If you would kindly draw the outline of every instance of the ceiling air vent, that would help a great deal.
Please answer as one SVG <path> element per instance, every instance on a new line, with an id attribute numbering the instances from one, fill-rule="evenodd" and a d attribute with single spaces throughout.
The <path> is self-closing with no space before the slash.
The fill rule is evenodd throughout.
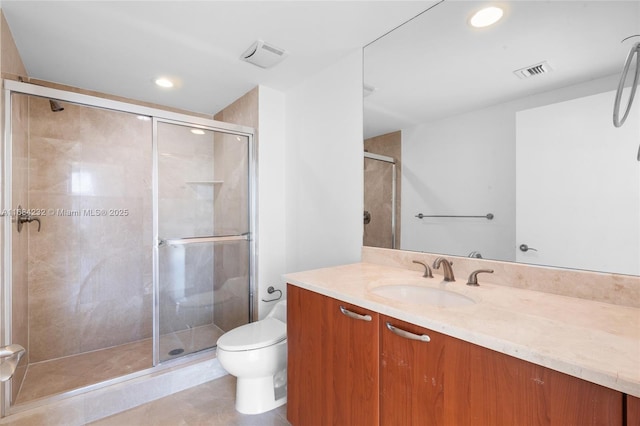
<path id="1" fill-rule="evenodd" d="M 241 59 L 262 68 L 270 68 L 282 61 L 289 53 L 285 50 L 277 47 L 261 40 L 257 40 L 242 54 Z"/>
<path id="2" fill-rule="evenodd" d="M 531 77 L 547 73 L 553 70 L 552 69 L 549 64 L 544 60 L 543 62 L 530 66 L 514 71 L 515 75 L 522 79 Z"/>

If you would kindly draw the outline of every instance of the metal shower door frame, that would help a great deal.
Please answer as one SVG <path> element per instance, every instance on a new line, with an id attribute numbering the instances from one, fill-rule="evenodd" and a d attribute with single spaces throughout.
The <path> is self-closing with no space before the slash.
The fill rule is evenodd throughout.
<path id="1" fill-rule="evenodd" d="M 249 243 L 249 323 L 257 317 L 257 294 L 255 290 L 257 282 L 257 261 L 256 242 L 257 212 L 256 208 L 257 198 L 257 169 L 255 145 L 253 137 L 253 129 L 240 126 L 228 125 L 240 128 L 234 131 L 221 126 L 228 124 L 208 119 L 208 123 L 198 122 L 195 126 L 199 129 L 248 137 L 248 186 L 249 201 L 248 201 L 249 233 L 241 238 L 237 237 L 214 237 L 215 241 L 247 239 Z M 153 140 L 152 155 L 153 159 L 152 174 L 152 202 L 154 214 L 153 219 L 153 260 L 154 306 L 153 337 L 154 341 L 153 350 L 154 367 L 161 363 L 159 351 L 160 331 L 159 327 L 160 317 L 159 308 L 160 304 L 159 295 L 159 248 L 162 242 L 159 233 L 159 199 L 158 180 L 159 182 L 158 165 L 158 124 L 162 123 L 194 127 L 195 123 L 181 121 L 176 119 L 153 116 Z"/>
<path id="2" fill-rule="evenodd" d="M 2 194 L 0 198 L 0 211 L 4 212 L 12 209 L 12 108 L 11 95 L 15 93 L 53 99 L 82 105 L 135 114 L 152 118 L 154 122 L 151 138 L 152 146 L 152 160 L 153 238 L 152 244 L 153 250 L 153 366 L 147 369 L 78 389 L 58 394 L 18 408 L 10 406 L 11 389 L 9 380 L 0 387 L 0 417 L 6 416 L 68 397 L 142 376 L 169 368 L 180 362 L 180 358 L 159 364 L 158 344 L 159 320 L 158 297 L 159 289 L 157 255 L 158 246 L 157 175 L 157 122 L 161 121 L 247 137 L 249 145 L 249 198 L 248 202 L 249 232 L 249 320 L 253 321 L 257 316 L 258 301 L 256 288 L 257 284 L 257 153 L 254 138 L 255 129 L 249 127 L 222 122 L 207 118 L 174 112 L 63 90 L 10 80 L 2 80 L 4 103 L 2 145 L 0 166 L 3 168 L 0 174 Z M 12 315 L 11 216 L 4 216 L 1 226 L 0 260 L 2 269 L 0 276 L 0 346 L 11 345 L 12 331 Z"/>

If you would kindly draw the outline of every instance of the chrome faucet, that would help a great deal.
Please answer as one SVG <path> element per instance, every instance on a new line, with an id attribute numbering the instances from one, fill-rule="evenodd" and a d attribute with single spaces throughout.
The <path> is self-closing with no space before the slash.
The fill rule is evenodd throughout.
<path id="1" fill-rule="evenodd" d="M 433 268 L 438 270 L 442 263 L 443 272 L 444 276 L 444 281 L 451 282 L 455 281 L 454 274 L 452 268 L 452 263 L 443 257 L 437 257 L 433 263 Z"/>
<path id="2" fill-rule="evenodd" d="M 413 263 L 419 264 L 423 266 L 425 268 L 425 272 L 423 276 L 423 277 L 428 278 L 433 278 L 432 271 L 430 267 L 426 264 L 422 262 L 418 261 L 413 261 Z"/>

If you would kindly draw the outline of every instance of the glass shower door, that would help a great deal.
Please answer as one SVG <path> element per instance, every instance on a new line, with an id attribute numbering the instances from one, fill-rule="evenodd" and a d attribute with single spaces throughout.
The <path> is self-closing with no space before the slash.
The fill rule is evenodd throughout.
<path id="1" fill-rule="evenodd" d="M 158 358 L 159 362 L 214 347 L 218 338 L 226 331 L 249 322 L 252 308 L 250 285 L 251 270 L 250 171 L 250 140 L 248 136 L 186 126 L 178 123 L 158 121 L 156 125 L 157 143 L 157 231 L 158 241 L 157 258 L 159 335 Z"/>
<path id="2" fill-rule="evenodd" d="M 3 345 L 19 343 L 26 351 L 5 393 L 4 407 L 18 406 L 150 368 L 153 364 L 152 353 L 152 192 L 151 181 L 152 129 L 150 118 L 119 110 L 5 90 L 5 103 L 11 115 L 7 121 L 11 135 L 5 142 L 3 193 L 3 326 Z"/>

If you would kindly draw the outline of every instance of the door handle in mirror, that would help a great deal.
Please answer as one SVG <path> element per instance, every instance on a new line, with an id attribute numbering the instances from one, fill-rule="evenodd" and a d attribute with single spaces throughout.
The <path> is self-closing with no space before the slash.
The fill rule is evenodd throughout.
<path id="1" fill-rule="evenodd" d="M 526 244 L 521 244 L 519 247 L 519 248 L 522 252 L 526 252 L 530 250 L 533 251 L 538 251 L 537 249 L 530 247 Z"/>
<path id="2" fill-rule="evenodd" d="M 371 216 L 370 212 L 365 210 L 364 213 L 363 217 L 365 225 L 370 223 L 371 221 Z"/>

